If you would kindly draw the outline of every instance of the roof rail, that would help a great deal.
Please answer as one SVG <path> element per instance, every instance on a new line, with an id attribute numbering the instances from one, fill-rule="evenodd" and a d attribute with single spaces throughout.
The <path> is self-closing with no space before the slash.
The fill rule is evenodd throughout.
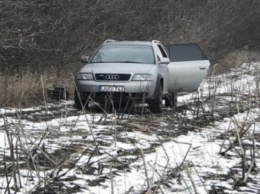
<path id="1" fill-rule="evenodd" d="M 152 43 L 161 44 L 161 42 L 157 40 L 152 40 Z"/>
<path id="2" fill-rule="evenodd" d="M 116 40 L 110 39 L 108 39 L 103 42 L 105 43 L 114 42 Z"/>

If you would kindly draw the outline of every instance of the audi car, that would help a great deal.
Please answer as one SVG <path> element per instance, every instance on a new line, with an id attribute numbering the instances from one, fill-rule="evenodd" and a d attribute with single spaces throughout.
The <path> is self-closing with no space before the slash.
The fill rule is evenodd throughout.
<path id="1" fill-rule="evenodd" d="M 158 87 L 158 80 L 159 76 L 168 78 L 168 69 L 166 64 L 161 66 L 157 64 L 169 63 L 169 59 L 159 61 L 158 47 L 159 41 L 119 41 L 107 40 L 99 47 L 91 58 L 87 57 L 82 57 L 82 61 L 84 65 L 77 74 L 75 79 L 76 87 L 74 97 L 76 108 L 88 107 L 89 102 L 96 102 L 100 104 L 113 103 L 113 104 L 120 103 L 124 103 L 129 101 L 148 102 L 152 103 L 152 106 L 159 103 L 155 101 L 148 101 L 154 98 L 155 89 Z M 161 100 L 162 96 L 161 93 L 167 93 L 167 83 L 164 87 L 160 88 L 160 93 L 156 100 Z"/>
<path id="2" fill-rule="evenodd" d="M 162 101 L 165 100 L 165 105 L 173 107 L 176 105 L 176 92 L 189 92 L 196 91 L 205 76 L 210 65 L 211 64 L 198 45 L 192 44 L 170 44 L 166 52 L 163 45 L 158 40 L 148 41 L 121 41 L 107 40 L 99 47 L 91 58 L 86 57 L 82 57 L 82 61 L 84 65 L 77 74 L 75 80 L 76 84 L 75 95 L 75 106 L 79 108 L 82 107 L 88 107 L 89 102 L 96 102 L 100 104 L 104 104 L 113 103 L 111 104 L 130 102 L 141 102 L 149 105 L 149 109 L 154 113 L 159 113 L 162 109 Z"/>

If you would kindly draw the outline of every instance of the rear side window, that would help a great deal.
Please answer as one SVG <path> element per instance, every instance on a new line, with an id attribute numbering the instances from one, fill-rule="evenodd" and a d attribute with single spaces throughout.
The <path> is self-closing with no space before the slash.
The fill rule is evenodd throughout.
<path id="1" fill-rule="evenodd" d="M 172 44 L 168 46 L 168 50 L 171 62 L 186 61 L 192 61 L 203 60 L 207 60 L 207 58 L 198 45 L 194 44 Z"/>

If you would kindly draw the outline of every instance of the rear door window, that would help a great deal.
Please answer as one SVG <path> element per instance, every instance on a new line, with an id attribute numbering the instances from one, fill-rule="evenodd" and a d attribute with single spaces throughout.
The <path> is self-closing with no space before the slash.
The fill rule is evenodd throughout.
<path id="1" fill-rule="evenodd" d="M 172 62 L 189 61 L 207 60 L 207 58 L 198 45 L 194 44 L 172 44 L 168 46 L 168 50 L 171 63 Z"/>

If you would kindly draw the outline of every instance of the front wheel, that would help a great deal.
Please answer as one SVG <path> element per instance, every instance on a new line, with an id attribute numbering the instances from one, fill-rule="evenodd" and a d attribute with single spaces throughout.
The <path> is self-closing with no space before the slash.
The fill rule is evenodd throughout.
<path id="1" fill-rule="evenodd" d="M 149 102 L 149 107 L 151 112 L 154 113 L 161 113 L 162 111 L 162 87 L 159 81 L 156 86 L 156 89 L 155 90 L 153 100 L 152 98 Z"/>
<path id="2" fill-rule="evenodd" d="M 75 88 L 74 93 L 74 107 L 78 109 L 82 109 L 83 107 L 87 107 L 88 105 L 87 106 L 83 100 L 82 100 L 80 95 Z"/>

